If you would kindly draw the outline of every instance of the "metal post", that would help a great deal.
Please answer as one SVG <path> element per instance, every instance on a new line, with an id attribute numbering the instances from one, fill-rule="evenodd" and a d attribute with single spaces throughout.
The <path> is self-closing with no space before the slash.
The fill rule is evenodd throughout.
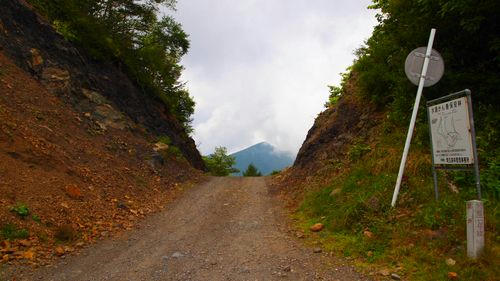
<path id="1" fill-rule="evenodd" d="M 436 202 L 439 198 L 438 184 L 437 177 L 437 171 L 436 171 L 434 155 L 433 142 L 432 133 L 429 134 L 430 138 L 431 153 L 432 163 L 432 168 L 433 180 L 434 186 L 435 196 Z M 429 107 L 427 107 L 427 116 L 429 128 L 432 126 L 430 118 Z M 429 102 L 426 104 L 429 105 Z"/>
<path id="2" fill-rule="evenodd" d="M 473 113 L 471 97 L 471 91 L 468 89 L 465 90 L 467 97 L 467 98 L 469 117 L 472 142 L 473 155 L 474 159 L 474 166 L 476 181 L 476 185 L 478 197 L 478 200 L 481 200 L 481 194 L 480 179 L 479 166 L 478 159 L 476 142 L 475 137 L 475 129 L 474 124 Z"/>
<path id="3" fill-rule="evenodd" d="M 416 99 L 413 110 L 410 125 L 407 136 L 403 154 L 400 166 L 397 180 L 391 204 L 393 208 L 395 205 L 400 188 L 401 183 L 409 150 L 414 128 L 417 114 L 423 89 L 428 66 L 431 53 L 436 30 L 433 28 L 431 30 L 425 57 L 421 74 L 418 87 Z"/>
<path id="4" fill-rule="evenodd" d="M 435 197 L 436 201 L 439 200 L 438 182 L 437 177 L 437 172 L 434 166 L 434 164 L 432 168 L 433 178 L 434 185 Z"/>

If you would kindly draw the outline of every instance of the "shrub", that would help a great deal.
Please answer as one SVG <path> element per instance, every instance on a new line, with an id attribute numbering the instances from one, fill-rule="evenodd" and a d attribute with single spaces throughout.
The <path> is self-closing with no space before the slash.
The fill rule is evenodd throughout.
<path id="1" fill-rule="evenodd" d="M 24 219 L 25 218 L 29 215 L 29 209 L 25 204 L 19 203 L 9 209 L 11 210 L 9 211 L 13 212 L 19 216 Z"/>
<path id="2" fill-rule="evenodd" d="M 246 170 L 246 171 L 243 172 L 243 176 L 248 177 L 257 177 L 262 176 L 261 172 L 251 163 L 252 164 L 249 164 Z"/>
<path id="3" fill-rule="evenodd" d="M 227 149 L 224 147 L 216 147 L 214 152 L 208 156 L 203 157 L 205 164 L 211 174 L 215 176 L 227 176 L 232 173 L 236 173 L 240 170 L 233 168 L 233 166 L 236 162 L 234 157 L 227 154 Z"/>
<path id="4" fill-rule="evenodd" d="M 28 230 L 24 229 L 19 229 L 16 225 L 8 223 L 10 224 L 8 224 L 3 225 L 0 229 L 0 237 L 2 237 L 2 239 L 14 240 L 15 239 L 25 239 L 29 237 L 29 233 Z"/>
<path id="5" fill-rule="evenodd" d="M 358 160 L 365 154 L 371 150 L 370 146 L 369 146 L 365 144 L 356 144 L 352 146 L 348 153 L 349 158 L 351 161 L 355 161 Z"/>

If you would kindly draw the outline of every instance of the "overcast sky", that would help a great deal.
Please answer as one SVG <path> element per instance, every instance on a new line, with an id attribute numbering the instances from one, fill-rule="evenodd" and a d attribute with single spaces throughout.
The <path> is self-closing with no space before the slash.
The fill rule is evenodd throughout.
<path id="1" fill-rule="evenodd" d="M 375 11 L 366 9 L 371 2 L 367 0 L 200 0 L 179 0 L 174 16 L 188 34 L 191 44 L 189 52 L 182 60 L 185 69 L 182 77 L 196 103 L 194 118 L 194 138 L 201 153 L 205 155 L 211 153 L 216 146 L 226 146 L 231 153 L 265 140 L 281 149 L 296 154 L 315 118 L 322 111 L 329 94 L 327 85 L 338 85 L 340 78 L 339 74 L 352 64 L 354 57 L 353 53 L 370 35 L 376 22 Z"/>

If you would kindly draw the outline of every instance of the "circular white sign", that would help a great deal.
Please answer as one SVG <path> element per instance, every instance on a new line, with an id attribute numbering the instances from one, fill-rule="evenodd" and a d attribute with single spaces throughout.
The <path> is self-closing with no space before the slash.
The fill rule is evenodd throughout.
<path id="1" fill-rule="evenodd" d="M 407 77 L 413 84 L 418 86 L 422 70 L 426 52 L 427 47 L 420 47 L 413 50 L 407 57 L 405 63 L 405 72 Z M 432 49 L 431 53 L 428 67 L 427 72 L 425 76 L 424 87 L 428 87 L 434 85 L 440 80 L 444 73 L 444 62 L 440 54 L 436 50 Z"/>

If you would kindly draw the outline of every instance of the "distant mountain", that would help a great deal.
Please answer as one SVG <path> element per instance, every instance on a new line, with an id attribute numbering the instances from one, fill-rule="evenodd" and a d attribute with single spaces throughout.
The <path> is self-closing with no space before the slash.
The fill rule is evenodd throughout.
<path id="1" fill-rule="evenodd" d="M 232 154 L 230 155 L 236 158 L 236 164 L 234 167 L 240 170 L 240 173 L 232 174 L 236 176 L 241 175 L 247 168 L 251 162 L 263 175 L 268 175 L 275 170 L 280 170 L 293 164 L 294 158 L 292 154 L 287 152 L 278 151 L 275 147 L 270 144 L 265 142 L 262 142 Z"/>

